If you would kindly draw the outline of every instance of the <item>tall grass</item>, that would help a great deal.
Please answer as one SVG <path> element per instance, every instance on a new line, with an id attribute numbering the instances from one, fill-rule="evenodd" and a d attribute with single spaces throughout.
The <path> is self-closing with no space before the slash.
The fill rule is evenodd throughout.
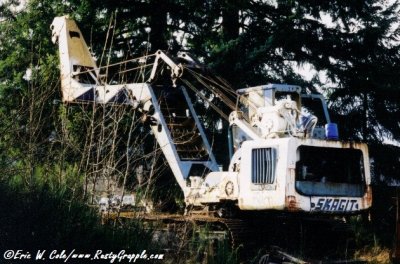
<path id="1" fill-rule="evenodd" d="M 151 235 L 134 222 L 121 228 L 117 228 L 107 225 L 102 225 L 95 210 L 78 201 L 72 199 L 72 194 L 64 189 L 58 191 L 52 190 L 45 185 L 27 190 L 15 185 L 11 186 L 7 183 L 0 181 L 0 249 L 62 249 L 95 250 L 99 249 L 112 250 L 136 250 L 151 249 Z"/>

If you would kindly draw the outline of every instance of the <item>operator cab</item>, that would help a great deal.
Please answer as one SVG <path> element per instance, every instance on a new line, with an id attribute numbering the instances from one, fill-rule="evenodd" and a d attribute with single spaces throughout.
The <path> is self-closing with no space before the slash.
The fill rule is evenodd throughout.
<path id="1" fill-rule="evenodd" d="M 371 205 L 370 182 L 368 152 L 366 144 L 338 141 L 337 125 L 331 122 L 324 96 L 318 93 L 310 93 L 294 85 L 270 84 L 238 90 L 239 97 L 237 110 L 235 115 L 231 115 L 231 122 L 232 152 L 242 149 L 233 156 L 231 168 L 238 173 L 242 188 L 247 185 L 250 191 L 239 198 L 240 209 L 254 208 L 300 210 L 318 212 L 322 211 L 340 213 L 351 212 L 367 209 Z M 270 179 L 261 183 L 253 179 L 256 173 L 256 179 Z M 237 170 L 239 162 L 241 167 Z M 244 177 L 250 177 L 247 181 Z"/>

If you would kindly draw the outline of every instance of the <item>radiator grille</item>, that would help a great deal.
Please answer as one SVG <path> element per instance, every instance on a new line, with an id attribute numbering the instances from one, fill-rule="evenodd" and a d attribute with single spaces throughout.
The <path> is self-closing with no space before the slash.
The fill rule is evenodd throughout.
<path id="1" fill-rule="evenodd" d="M 273 184 L 275 181 L 275 177 L 276 155 L 276 150 L 273 148 L 262 148 L 258 149 L 252 149 L 252 184 Z"/>

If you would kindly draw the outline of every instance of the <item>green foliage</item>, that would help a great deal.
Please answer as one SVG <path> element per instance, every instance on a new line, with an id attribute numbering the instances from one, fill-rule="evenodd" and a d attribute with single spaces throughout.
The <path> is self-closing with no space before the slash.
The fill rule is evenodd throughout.
<path id="1" fill-rule="evenodd" d="M 233 249 L 231 244 L 227 236 L 222 235 L 222 231 L 218 232 L 219 231 L 214 230 L 212 226 L 204 225 L 206 226 L 195 226 L 192 231 L 192 236 L 189 241 L 188 253 L 185 259 L 186 263 L 207 263 L 211 264 L 218 263 L 239 263 L 239 248 Z"/>
<path id="2" fill-rule="evenodd" d="M 124 226 L 124 229 L 117 229 L 110 226 L 102 226 L 95 211 L 73 199 L 73 194 L 67 190 L 54 191 L 45 185 L 27 190 L 21 189 L 20 185 L 11 186 L 7 183 L 0 182 L 0 220 L 1 224 L 0 231 L 2 238 L 0 242 L 0 248 L 14 248 L 30 250 L 47 249 L 76 249 L 87 253 L 91 250 L 119 250 L 123 249 L 135 251 L 146 249 L 151 250 L 150 239 L 150 234 L 134 222 L 129 225 Z"/>
<path id="3" fill-rule="evenodd" d="M 35 8 L 39 1 L 31 1 L 26 11 L 22 11 L 14 16 L 10 14 L 0 25 L 0 40 L 2 45 L 0 55 L 0 97 L 1 101 L 0 108 L 0 121 L 2 132 L 0 162 L 7 173 L 3 176 L 14 177 L 21 177 L 22 183 L 31 184 L 36 164 L 43 164 L 48 157 L 51 146 L 48 142 L 48 137 L 53 129 L 54 119 L 54 112 L 53 99 L 59 94 L 58 87 L 59 74 L 57 70 L 58 66 L 54 47 L 50 43 L 48 36 L 48 26 L 51 21 L 49 15 L 55 14 L 44 5 Z"/>
<path id="4" fill-rule="evenodd" d="M 394 199 L 397 193 L 396 187 L 380 186 L 374 186 L 373 191 L 373 204 L 371 210 L 361 215 L 353 216 L 347 218 L 347 222 L 351 229 L 353 234 L 349 243 L 350 248 L 355 252 L 355 257 L 361 260 L 365 260 L 369 263 L 390 263 L 390 252 L 393 247 L 396 231 L 396 208 Z"/>

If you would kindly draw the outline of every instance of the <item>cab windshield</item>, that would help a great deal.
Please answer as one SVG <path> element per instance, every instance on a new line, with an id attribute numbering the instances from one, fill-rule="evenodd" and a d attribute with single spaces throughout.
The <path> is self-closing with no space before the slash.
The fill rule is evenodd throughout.
<path id="1" fill-rule="evenodd" d="M 362 151 L 358 149 L 317 147 L 309 146 L 300 146 L 298 149 L 299 158 L 296 164 L 296 188 L 299 193 L 310 196 L 345 196 L 360 197 L 364 194 L 365 188 L 365 182 L 363 158 Z"/>

